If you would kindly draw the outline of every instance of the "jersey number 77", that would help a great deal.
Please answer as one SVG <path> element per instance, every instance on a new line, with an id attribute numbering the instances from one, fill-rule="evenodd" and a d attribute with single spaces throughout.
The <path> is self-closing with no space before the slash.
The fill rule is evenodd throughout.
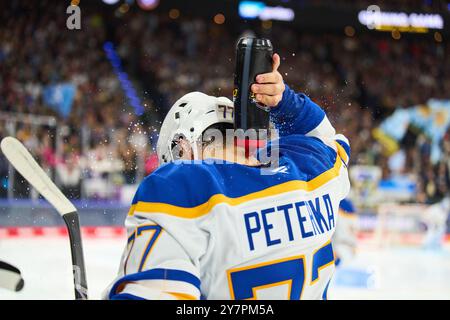
<path id="1" fill-rule="evenodd" d="M 258 299 L 257 294 L 259 290 L 283 286 L 287 286 L 288 290 L 288 294 L 286 298 L 292 300 L 301 300 L 302 294 L 306 280 L 307 263 L 304 254 L 286 258 L 228 270 L 228 281 L 230 290 L 231 298 L 239 300 L 247 299 L 252 300 Z M 311 265 L 311 277 L 308 285 L 312 285 L 319 280 L 320 270 L 334 263 L 334 256 L 331 243 L 330 241 L 313 253 Z M 326 292 L 322 295 L 325 299 Z"/>

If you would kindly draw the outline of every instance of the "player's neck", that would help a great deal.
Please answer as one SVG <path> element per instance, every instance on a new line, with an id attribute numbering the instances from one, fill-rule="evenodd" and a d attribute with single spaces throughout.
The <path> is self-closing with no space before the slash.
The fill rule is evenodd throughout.
<path id="1" fill-rule="evenodd" d="M 256 166 L 261 165 L 254 155 L 248 156 L 244 147 L 240 147 L 236 146 L 235 147 L 229 146 L 222 148 L 223 147 L 212 148 L 204 151 L 203 155 L 203 159 L 217 159 L 224 160 L 228 162 L 232 162 L 248 166 Z"/>
<path id="2" fill-rule="evenodd" d="M 256 166 L 260 165 L 260 163 L 256 158 L 256 157 L 252 155 L 248 156 L 244 147 L 235 147 L 233 148 L 225 148 L 225 160 L 228 161 L 248 166 Z"/>

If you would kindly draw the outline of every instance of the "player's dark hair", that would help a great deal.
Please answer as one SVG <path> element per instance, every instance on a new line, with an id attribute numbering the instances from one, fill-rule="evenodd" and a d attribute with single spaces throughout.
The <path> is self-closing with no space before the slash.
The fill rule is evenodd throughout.
<path id="1" fill-rule="evenodd" d="M 204 130 L 202 136 L 209 130 L 217 130 L 221 133 L 224 140 L 223 143 L 224 145 L 226 142 L 227 130 L 234 129 L 234 125 L 231 123 L 225 123 L 221 122 L 223 123 L 217 123 L 210 126 Z M 202 141 L 205 143 L 209 143 L 213 141 L 211 141 Z"/>

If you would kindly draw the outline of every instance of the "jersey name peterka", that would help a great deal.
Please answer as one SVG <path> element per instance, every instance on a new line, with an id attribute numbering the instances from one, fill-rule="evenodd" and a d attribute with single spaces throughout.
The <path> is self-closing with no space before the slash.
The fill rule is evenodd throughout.
<path id="1" fill-rule="evenodd" d="M 327 193 L 317 197 L 274 206 L 269 206 L 253 211 L 243 213 L 242 220 L 246 231 L 248 243 L 248 248 L 251 252 L 270 247 L 274 247 L 323 234 L 334 230 L 335 226 L 335 216 L 330 195 Z"/>

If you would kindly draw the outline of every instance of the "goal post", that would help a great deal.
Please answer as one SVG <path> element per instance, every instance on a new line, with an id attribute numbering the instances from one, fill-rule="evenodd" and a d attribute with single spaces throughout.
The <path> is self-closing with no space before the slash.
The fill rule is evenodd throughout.
<path id="1" fill-rule="evenodd" d="M 383 248 L 392 246 L 405 245 L 415 246 L 419 245 L 423 242 L 425 234 L 424 219 L 424 214 L 428 206 L 423 204 L 409 204 L 387 203 L 383 203 L 378 206 L 377 215 L 373 239 L 376 245 Z"/>

